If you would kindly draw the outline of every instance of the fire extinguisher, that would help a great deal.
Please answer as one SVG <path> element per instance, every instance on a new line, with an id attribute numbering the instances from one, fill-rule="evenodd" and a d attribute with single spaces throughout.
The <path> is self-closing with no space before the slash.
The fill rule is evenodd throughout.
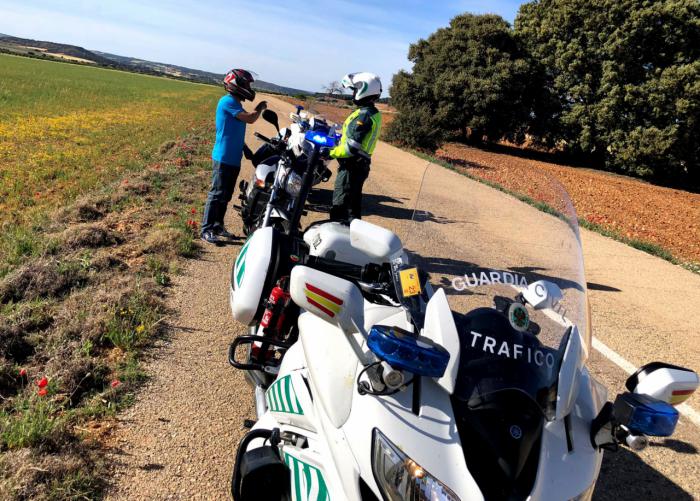
<path id="1" fill-rule="evenodd" d="M 261 320 L 261 325 L 264 329 L 264 333 L 270 333 L 276 335 L 280 333 L 284 324 L 285 316 L 285 311 L 291 300 L 291 296 L 288 287 L 288 277 L 283 277 L 278 281 L 277 285 L 273 287 L 266 303 L 266 307 Z"/>

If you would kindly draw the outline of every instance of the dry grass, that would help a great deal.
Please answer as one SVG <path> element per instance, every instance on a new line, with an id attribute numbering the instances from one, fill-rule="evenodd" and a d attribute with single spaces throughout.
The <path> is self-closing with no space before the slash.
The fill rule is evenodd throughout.
<path id="1" fill-rule="evenodd" d="M 4 262 L 5 273 L 0 282 L 0 499 L 44 499 L 93 498 L 101 495 L 103 470 L 99 441 L 109 427 L 100 425 L 131 400 L 134 391 L 144 378 L 138 366 L 141 352 L 161 333 L 166 312 L 163 301 L 170 274 L 177 270 L 177 261 L 197 254 L 196 229 L 191 221 L 200 217 L 192 211 L 205 194 L 209 173 L 209 143 L 192 134 L 178 140 L 134 175 L 80 198 L 46 218 L 40 226 L 27 228 L 24 234 L 33 251 L 21 253 L 15 262 Z M 198 128 L 201 134 L 212 135 L 209 125 Z M 37 385 L 44 376 L 48 382 L 43 389 Z"/>

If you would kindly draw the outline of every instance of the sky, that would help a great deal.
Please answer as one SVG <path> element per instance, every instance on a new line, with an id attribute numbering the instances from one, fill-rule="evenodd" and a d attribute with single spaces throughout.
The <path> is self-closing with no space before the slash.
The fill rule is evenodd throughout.
<path id="1" fill-rule="evenodd" d="M 499 14 L 512 24 L 521 0 L 338 0 L 268 0 L 264 2 L 249 0 L 150 0 L 62 0 L 0 0 L 0 33 L 19 37 L 78 45 L 89 49 L 220 73 L 235 67 L 250 69 L 258 73 L 260 79 L 282 85 L 314 91 L 350 72 L 369 71 L 379 74 L 387 91 L 393 74 L 402 69 L 410 69 L 407 53 L 410 44 L 444 26 L 456 15 L 465 12 Z"/>

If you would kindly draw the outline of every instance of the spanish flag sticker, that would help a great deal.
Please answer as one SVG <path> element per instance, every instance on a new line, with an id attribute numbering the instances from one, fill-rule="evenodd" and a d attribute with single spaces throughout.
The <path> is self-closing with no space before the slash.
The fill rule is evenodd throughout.
<path id="1" fill-rule="evenodd" d="M 673 391 L 669 403 L 673 405 L 677 405 L 683 402 L 689 398 L 694 392 L 693 388 L 688 390 L 677 390 Z"/>
<path id="2" fill-rule="evenodd" d="M 342 309 L 343 301 L 339 298 L 307 282 L 304 291 L 308 302 L 323 312 L 331 318 L 338 314 Z"/>

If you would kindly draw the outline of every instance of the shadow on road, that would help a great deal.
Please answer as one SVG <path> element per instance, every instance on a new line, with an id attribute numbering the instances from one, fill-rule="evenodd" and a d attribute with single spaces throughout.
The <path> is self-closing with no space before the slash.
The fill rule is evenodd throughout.
<path id="1" fill-rule="evenodd" d="M 546 271 L 545 268 L 528 266 L 517 266 L 513 267 L 509 267 L 509 270 L 526 275 L 529 283 L 540 280 L 544 280 L 552 282 L 558 285 L 563 290 L 571 288 L 582 290 L 581 285 L 575 281 L 559 277 L 548 275 L 543 273 L 539 273 L 539 271 Z"/>
<path id="2" fill-rule="evenodd" d="M 600 475 L 596 486 L 593 498 L 596 501 L 614 500 L 619 501 L 662 500 L 689 501 L 694 498 L 681 487 L 647 464 L 631 451 L 622 448 L 618 451 L 613 453 L 609 452 L 605 453 Z M 678 442 L 673 440 L 665 442 Z"/>
<path id="3" fill-rule="evenodd" d="M 662 442 L 650 442 L 650 447 L 658 447 L 671 449 L 675 452 L 683 454 L 697 454 L 698 450 L 693 444 L 679 440 L 673 439 L 666 439 Z"/>
<path id="4" fill-rule="evenodd" d="M 587 283 L 587 288 L 590 290 L 600 291 L 607 292 L 621 292 L 621 290 L 615 287 L 590 282 Z"/>
<path id="5" fill-rule="evenodd" d="M 395 219 L 411 220 L 413 217 L 414 208 L 403 207 L 407 199 L 369 193 L 363 195 L 363 216 L 373 215 Z M 318 212 L 329 212 L 332 202 L 332 190 L 328 189 L 315 189 L 309 196 L 309 208 Z M 391 205 L 387 204 L 396 204 L 401 206 Z"/>

